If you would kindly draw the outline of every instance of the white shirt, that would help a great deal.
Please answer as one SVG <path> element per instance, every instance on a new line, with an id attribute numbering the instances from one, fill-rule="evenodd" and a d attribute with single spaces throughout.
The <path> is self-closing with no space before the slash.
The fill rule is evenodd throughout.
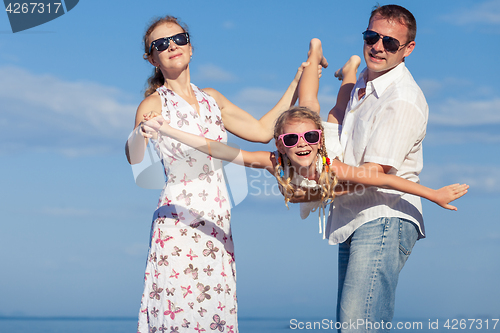
<path id="1" fill-rule="evenodd" d="M 422 92 L 403 62 L 388 72 L 371 81 L 366 82 L 366 68 L 361 74 L 352 92 L 342 126 L 341 141 L 343 152 L 342 161 L 348 165 L 359 166 L 364 163 L 370 162 L 393 167 L 388 172 L 417 183 L 423 166 L 422 142 L 425 136 L 428 117 L 428 105 Z M 396 191 L 372 187 L 359 187 L 360 191 L 335 198 L 330 208 L 330 214 L 326 230 L 331 245 L 343 242 L 362 224 L 383 217 L 398 217 L 408 219 L 418 226 L 419 238 L 425 237 L 420 197 Z M 366 88 L 365 95 L 358 101 L 358 92 L 360 88 Z"/>

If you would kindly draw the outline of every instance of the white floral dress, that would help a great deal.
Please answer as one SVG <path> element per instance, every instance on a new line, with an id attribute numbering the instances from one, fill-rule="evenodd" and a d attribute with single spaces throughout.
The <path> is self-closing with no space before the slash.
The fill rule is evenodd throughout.
<path id="1" fill-rule="evenodd" d="M 145 275 L 145 287 L 139 315 L 138 332 L 144 333 L 157 332 L 237 332 L 236 275 L 234 257 L 234 249 L 230 227 L 230 205 L 222 170 L 222 162 L 168 137 L 162 136 L 152 142 L 162 161 L 167 180 L 160 197 L 158 208 L 154 213 L 151 233 L 150 246 Z M 162 99 L 162 116 L 170 121 L 171 126 L 196 135 L 223 142 L 227 141 L 227 134 L 223 125 L 220 111 L 214 99 L 192 84 L 199 106 L 199 115 L 194 108 L 172 91 L 164 87 L 157 89 Z"/>

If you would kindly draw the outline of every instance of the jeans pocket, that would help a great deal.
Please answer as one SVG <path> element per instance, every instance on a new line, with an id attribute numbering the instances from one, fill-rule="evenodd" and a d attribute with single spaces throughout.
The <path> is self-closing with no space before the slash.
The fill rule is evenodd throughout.
<path id="1" fill-rule="evenodd" d="M 414 224 L 411 222 L 401 219 L 400 218 L 399 239 L 399 248 L 402 254 L 407 257 L 410 255 L 418 237 L 418 233 Z"/>
<path id="2" fill-rule="evenodd" d="M 400 243 L 399 247 L 400 253 L 401 251 L 403 255 L 409 256 L 411 254 L 411 250 L 406 249 L 403 244 Z"/>

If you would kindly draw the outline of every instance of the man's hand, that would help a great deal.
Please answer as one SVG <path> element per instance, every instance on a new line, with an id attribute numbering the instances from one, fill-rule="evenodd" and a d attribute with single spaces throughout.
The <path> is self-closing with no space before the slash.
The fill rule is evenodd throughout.
<path id="1" fill-rule="evenodd" d="M 293 203 L 316 201 L 321 200 L 321 191 L 320 191 L 316 189 L 310 189 L 292 185 L 294 188 L 294 195 L 290 202 Z"/>

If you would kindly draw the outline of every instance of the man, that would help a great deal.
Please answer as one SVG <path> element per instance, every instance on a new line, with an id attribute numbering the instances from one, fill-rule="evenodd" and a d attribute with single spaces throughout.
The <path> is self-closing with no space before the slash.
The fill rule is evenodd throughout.
<path id="1" fill-rule="evenodd" d="M 407 69 L 404 61 L 412 52 L 415 46 L 416 23 L 412 14 L 404 8 L 395 4 L 375 8 L 372 12 L 367 30 L 363 33 L 364 43 L 363 52 L 367 67 L 361 74 L 352 92 L 342 125 L 341 141 L 344 163 L 365 168 L 366 172 L 383 172 L 397 175 L 416 182 L 423 165 L 422 156 L 422 141 L 425 137 L 428 114 L 428 108 L 425 97 Z M 356 332 L 371 331 L 388 331 L 394 312 L 395 294 L 399 273 L 406 261 L 417 239 L 424 237 L 424 230 L 420 198 L 396 191 L 377 188 L 359 188 L 357 192 L 337 197 L 331 207 L 327 230 L 330 244 L 339 244 L 339 283 L 337 311 L 337 320 L 342 332 L 351 330 Z"/>

